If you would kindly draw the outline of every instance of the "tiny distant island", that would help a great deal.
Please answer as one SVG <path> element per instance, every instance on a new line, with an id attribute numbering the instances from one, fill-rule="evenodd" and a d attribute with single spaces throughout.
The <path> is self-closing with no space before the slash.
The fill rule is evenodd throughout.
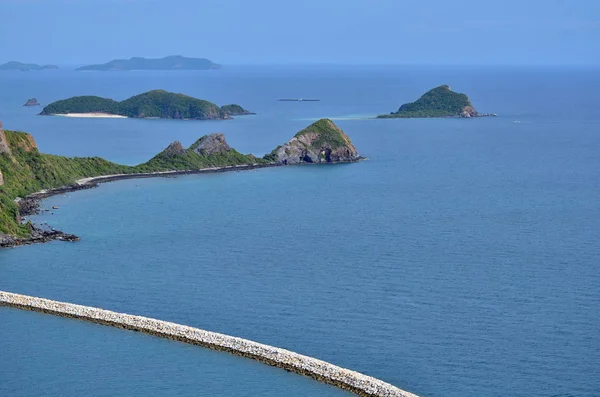
<path id="1" fill-rule="evenodd" d="M 481 114 L 477 112 L 466 94 L 453 92 L 448 85 L 441 85 L 427 92 L 414 102 L 404 104 L 395 112 L 390 113 L 377 116 L 377 118 L 432 118 L 455 117 L 465 118 L 478 117 L 496 116 L 496 114 Z"/>
<path id="2" fill-rule="evenodd" d="M 78 237 L 53 229 L 41 229 L 30 222 L 22 222 L 22 217 L 39 211 L 39 200 L 52 195 L 94 187 L 100 182 L 129 178 L 161 176 L 207 172 L 218 172 L 297 164 L 357 162 L 362 159 L 346 134 L 329 119 L 321 119 L 300 131 L 286 143 L 261 158 L 248 154 L 243 154 L 230 147 L 223 134 L 212 134 L 203 136 L 186 149 L 178 140 L 170 144 L 161 152 L 146 162 L 135 166 L 121 165 L 96 157 L 71 157 L 57 156 L 40 153 L 32 136 L 27 133 L 3 130 L 0 122 L 0 248 L 26 244 L 46 242 L 52 240 L 77 241 Z"/>
<path id="3" fill-rule="evenodd" d="M 140 94 L 119 102 L 112 99 L 95 96 L 79 96 L 53 102 L 43 108 L 40 115 L 59 115 L 71 117 L 114 117 L 179 119 L 200 120 L 226 120 L 235 116 L 255 114 L 238 105 L 232 104 L 220 107 L 214 103 L 182 94 L 174 93 L 163 90 L 155 90 Z"/>
<path id="4" fill-rule="evenodd" d="M 76 69 L 78 71 L 120 71 L 143 70 L 208 70 L 221 68 L 221 65 L 215 63 L 205 58 L 190 58 L 182 56 L 167 56 L 167 57 L 155 59 L 149 59 L 141 57 L 135 57 L 128 59 L 118 59 L 102 64 L 84 66 Z"/>
<path id="5" fill-rule="evenodd" d="M 37 100 L 36 98 L 31 98 L 26 101 L 26 102 L 23 106 L 25 107 L 40 106 L 40 104 Z"/>
<path id="6" fill-rule="evenodd" d="M 51 70 L 58 69 L 58 66 L 54 65 L 41 65 L 30 63 L 24 63 L 16 61 L 11 61 L 4 64 L 0 65 L 0 70 L 19 70 L 23 71 L 36 70 Z"/>

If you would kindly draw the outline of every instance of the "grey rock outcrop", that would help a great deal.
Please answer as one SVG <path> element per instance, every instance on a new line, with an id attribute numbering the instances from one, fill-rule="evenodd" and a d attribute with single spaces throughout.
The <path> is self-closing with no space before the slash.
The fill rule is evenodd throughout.
<path id="1" fill-rule="evenodd" d="M 294 137 L 285 144 L 274 150 L 268 157 L 273 160 L 279 163 L 288 165 L 306 163 L 329 163 L 352 162 L 359 161 L 361 157 L 347 135 L 329 119 L 321 119 L 310 126 L 297 133 Z"/>
<path id="2" fill-rule="evenodd" d="M 207 135 L 199 139 L 191 148 L 192 150 L 201 155 L 208 156 L 214 153 L 224 153 L 230 151 L 231 147 L 227 143 L 224 135 L 220 133 L 212 133 L 214 134 Z"/>
<path id="3" fill-rule="evenodd" d="M 4 132 L 2 128 L 2 122 L 0 122 L 0 154 L 6 153 L 10 156 L 12 154 L 6 138 L 6 134 Z"/>
<path id="4" fill-rule="evenodd" d="M 172 143 L 163 151 L 163 153 L 162 154 L 167 157 L 172 157 L 176 155 L 186 154 L 186 151 L 182 145 L 180 141 L 176 141 Z"/>

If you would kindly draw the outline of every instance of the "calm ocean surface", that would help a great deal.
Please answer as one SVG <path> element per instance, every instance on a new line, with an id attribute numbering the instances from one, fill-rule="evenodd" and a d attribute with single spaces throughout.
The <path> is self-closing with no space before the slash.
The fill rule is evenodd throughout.
<path id="1" fill-rule="evenodd" d="M 79 243 L 50 243 L 0 251 L 0 289 L 159 318 L 281 346 L 377 377 L 423 396 L 600 396 L 600 126 L 600 70 L 587 69 L 383 67 L 312 67 L 229 68 L 211 72 L 172 72 L 77 73 L 69 71 L 0 72 L 0 116 L 5 128 L 32 132 L 43 152 L 67 155 L 96 155 L 127 164 L 145 161 L 176 139 L 187 145 L 208 132 L 223 132 L 238 151 L 263 155 L 321 116 L 331 118 L 344 129 L 368 161 L 349 165 L 285 167 L 233 173 L 122 181 L 46 200 L 42 207 L 61 207 L 34 219 L 83 237 Z M 303 377 L 227 354 L 91 324 L 0 307 L 0 395 L 237 396 L 331 396 L 348 394 Z M 156 87 L 185 93 L 221 104 L 237 103 L 259 114 L 228 121 L 189 121 L 110 119 L 74 119 L 34 116 L 41 110 L 21 107 L 27 98 L 35 97 L 43 104 L 73 95 L 92 94 L 121 99 Z M 391 111 L 441 83 L 468 94 L 479 112 L 497 112 L 500 117 L 476 119 L 364 120 L 359 118 Z M 321 98 L 321 102 L 276 102 L 281 97 Z"/>

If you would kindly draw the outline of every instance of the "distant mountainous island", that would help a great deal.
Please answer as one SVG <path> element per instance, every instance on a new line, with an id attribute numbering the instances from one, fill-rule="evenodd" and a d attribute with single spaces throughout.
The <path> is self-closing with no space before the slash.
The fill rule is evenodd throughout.
<path id="1" fill-rule="evenodd" d="M 0 70 L 19 70 L 23 71 L 36 70 L 49 70 L 58 69 L 58 66 L 54 65 L 41 65 L 30 63 L 24 63 L 16 61 L 11 61 L 4 64 L 0 65 Z"/>
<path id="2" fill-rule="evenodd" d="M 497 116 L 494 114 L 481 114 L 477 112 L 466 94 L 453 92 L 448 85 L 441 85 L 427 92 L 414 102 L 404 104 L 395 112 L 390 113 L 377 116 L 377 118 L 419 118 L 456 117 L 469 118 L 474 117 Z"/>
<path id="3" fill-rule="evenodd" d="M 84 116 L 88 114 L 99 114 L 138 118 L 192 119 L 197 120 L 222 120 L 231 119 L 231 116 L 254 114 L 240 106 L 233 104 L 220 107 L 213 103 L 182 94 L 173 93 L 162 90 L 155 90 L 140 94 L 119 102 L 111 99 L 94 96 L 78 96 L 54 102 L 43 108 L 41 115 L 75 115 Z"/>
<path id="4" fill-rule="evenodd" d="M 330 163 L 353 162 L 362 160 L 347 135 L 330 120 L 321 119 L 299 132 L 289 141 L 261 159 L 250 154 L 242 154 L 229 146 L 223 134 L 212 134 L 203 136 L 186 149 L 179 141 L 172 142 L 168 147 L 145 163 L 134 166 L 121 165 L 96 157 L 65 157 L 40 153 L 32 136 L 26 133 L 13 131 L 4 131 L 0 122 L 0 247 L 4 247 L 56 240 L 76 241 L 77 237 L 53 229 L 41 230 L 29 222 L 21 223 L 21 217 L 37 212 L 39 199 L 52 195 L 96 186 L 98 182 L 128 178 L 247 169 L 261 167 L 308 163 Z"/>
<path id="5" fill-rule="evenodd" d="M 116 71 L 139 70 L 203 70 L 218 69 L 222 66 L 204 58 L 189 58 L 182 56 L 167 56 L 167 57 L 156 59 L 148 59 L 141 57 L 135 57 L 128 59 L 116 59 L 104 64 L 90 65 L 77 68 L 76 71 Z"/>

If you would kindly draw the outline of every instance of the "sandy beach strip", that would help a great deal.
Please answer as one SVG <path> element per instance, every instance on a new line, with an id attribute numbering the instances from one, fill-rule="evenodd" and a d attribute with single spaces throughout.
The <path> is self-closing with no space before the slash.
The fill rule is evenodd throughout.
<path id="1" fill-rule="evenodd" d="M 156 177 L 174 175 L 197 174 L 240 169 L 250 169 L 266 167 L 270 165 L 265 164 L 261 165 L 257 164 L 244 164 L 238 165 L 216 167 L 211 167 L 195 170 L 175 170 L 161 171 L 142 173 L 116 174 L 103 175 L 94 177 L 83 178 L 75 181 L 76 185 L 84 185 L 92 183 L 97 183 L 105 181 L 112 181 L 122 179 L 132 179 L 148 177 Z"/>
<path id="2" fill-rule="evenodd" d="M 98 112 L 94 112 L 92 113 L 78 113 L 56 114 L 53 115 L 57 116 L 67 117 L 80 118 L 127 118 L 126 116 L 111 114 Z"/>

